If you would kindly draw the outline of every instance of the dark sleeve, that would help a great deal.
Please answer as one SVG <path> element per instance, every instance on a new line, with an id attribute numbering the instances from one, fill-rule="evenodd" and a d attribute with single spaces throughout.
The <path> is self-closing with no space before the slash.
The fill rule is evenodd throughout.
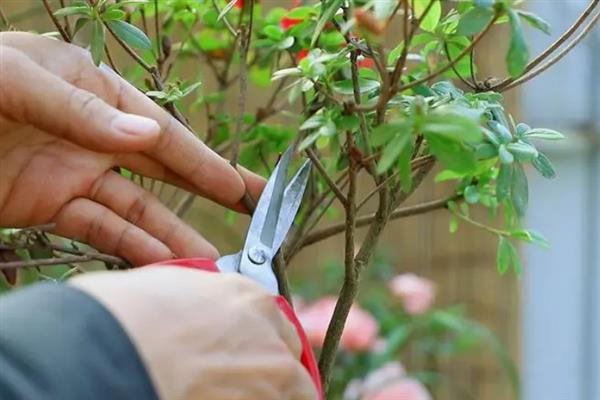
<path id="1" fill-rule="evenodd" d="M 35 285 L 0 297 L 0 399 L 7 400 L 97 400 L 127 400 L 138 399 L 159 400 L 146 370 L 134 346 L 121 326 L 104 307 L 87 294 L 68 285 L 45 283 Z"/>

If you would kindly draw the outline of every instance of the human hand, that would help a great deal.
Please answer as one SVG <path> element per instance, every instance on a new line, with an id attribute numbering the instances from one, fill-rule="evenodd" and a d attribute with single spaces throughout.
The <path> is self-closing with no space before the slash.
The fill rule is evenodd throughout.
<path id="1" fill-rule="evenodd" d="M 313 400 L 317 398 L 316 390 L 309 375 L 300 362 L 301 345 L 295 329 L 266 291 L 254 282 L 237 274 L 219 274 L 172 266 L 150 267 L 127 271 L 109 271 L 84 274 L 71 279 L 69 283 L 91 295 L 107 308 L 121 324 L 135 345 L 148 371 L 160 398 L 172 400 L 202 399 L 207 400 Z"/>
<path id="2" fill-rule="evenodd" d="M 175 257 L 219 257 L 216 249 L 163 205 L 154 196 L 112 170 L 116 166 L 124 167 L 138 174 L 170 183 L 199 194 L 234 209 L 241 210 L 240 200 L 247 189 L 256 199 L 264 184 L 264 180 L 242 168 L 237 171 L 204 144 L 174 118 L 107 67 L 95 68 L 87 51 L 69 44 L 29 33 L 6 32 L 0 35 L 0 226 L 20 227 L 50 223 L 57 224 L 53 233 L 85 242 L 102 251 L 122 256 L 137 266 Z"/>

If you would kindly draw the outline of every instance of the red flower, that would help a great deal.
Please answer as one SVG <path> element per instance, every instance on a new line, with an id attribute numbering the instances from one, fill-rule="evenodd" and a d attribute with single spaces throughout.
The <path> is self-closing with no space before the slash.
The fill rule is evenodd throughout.
<path id="1" fill-rule="evenodd" d="M 357 66 L 360 68 L 373 68 L 375 65 L 375 63 L 373 59 L 371 58 L 364 58 L 362 59 L 357 61 Z"/>
<path id="2" fill-rule="evenodd" d="M 234 6 L 235 8 L 242 9 L 244 6 L 244 0 L 237 0 Z"/>
<path id="3" fill-rule="evenodd" d="M 283 17 L 280 22 L 280 26 L 281 26 L 283 30 L 287 30 L 302 22 L 304 20 L 299 18 L 295 18 Z"/>
<path id="4" fill-rule="evenodd" d="M 307 49 L 301 49 L 296 55 L 296 62 L 298 63 L 303 59 L 308 56 L 309 50 Z"/>

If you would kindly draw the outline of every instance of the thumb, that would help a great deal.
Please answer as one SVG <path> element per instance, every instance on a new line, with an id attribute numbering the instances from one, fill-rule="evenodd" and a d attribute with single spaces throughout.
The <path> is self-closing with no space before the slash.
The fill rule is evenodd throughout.
<path id="1" fill-rule="evenodd" d="M 124 113 L 106 103 L 103 99 L 92 93 L 74 86 L 36 64 L 26 54 L 7 46 L 0 46 L 0 74 L 2 81 L 0 88 L 0 113 L 18 122 L 31 125 L 52 135 L 72 141 L 91 150 L 107 152 L 128 152 L 141 151 L 152 147 L 158 139 L 161 129 L 156 121 L 139 115 Z"/>

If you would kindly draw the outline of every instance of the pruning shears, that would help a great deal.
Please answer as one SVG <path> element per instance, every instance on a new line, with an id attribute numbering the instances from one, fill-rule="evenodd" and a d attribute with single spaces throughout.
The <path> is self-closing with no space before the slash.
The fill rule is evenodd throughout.
<path id="1" fill-rule="evenodd" d="M 257 282 L 272 294 L 279 307 L 296 329 L 302 344 L 301 362 L 310 375 L 317 389 L 319 400 L 324 398 L 320 377 L 315 357 L 306 335 L 292 307 L 280 293 L 277 280 L 273 270 L 273 261 L 285 238 L 292 225 L 301 203 L 308 180 L 311 165 L 309 160 L 306 160 L 288 184 L 287 181 L 288 169 L 293 150 L 288 149 L 282 156 L 269 178 L 255 209 L 247 234 L 244 246 L 238 253 L 223 256 L 215 261 L 209 259 L 197 258 L 170 260 L 155 265 L 173 265 L 194 268 L 210 272 L 239 273 Z"/>

